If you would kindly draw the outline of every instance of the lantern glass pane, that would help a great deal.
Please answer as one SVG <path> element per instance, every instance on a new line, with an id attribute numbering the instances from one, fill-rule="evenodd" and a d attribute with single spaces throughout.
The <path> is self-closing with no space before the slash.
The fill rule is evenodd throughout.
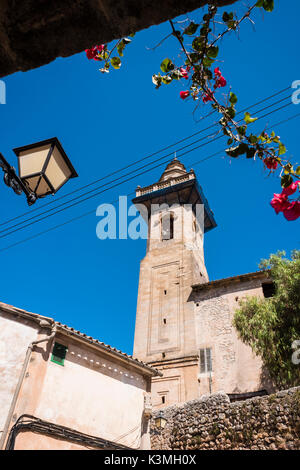
<path id="1" fill-rule="evenodd" d="M 71 175 L 71 171 L 65 162 L 64 158 L 59 151 L 57 147 L 55 147 L 52 154 L 46 169 L 45 174 L 55 191 L 61 186 L 69 179 Z"/>
<path id="2" fill-rule="evenodd" d="M 36 191 L 36 195 L 39 197 L 43 196 L 44 195 L 52 192 L 52 191 L 43 177 L 42 177 L 39 183 Z"/>
<path id="3" fill-rule="evenodd" d="M 20 177 L 25 178 L 28 176 L 33 175 L 42 171 L 44 164 L 49 152 L 50 148 L 50 144 L 34 149 L 25 150 L 19 154 L 19 159 Z"/>
<path id="4" fill-rule="evenodd" d="M 36 176 L 31 178 L 26 179 L 26 181 L 27 185 L 32 192 L 35 192 L 35 189 L 38 182 L 40 178 L 40 176 Z"/>

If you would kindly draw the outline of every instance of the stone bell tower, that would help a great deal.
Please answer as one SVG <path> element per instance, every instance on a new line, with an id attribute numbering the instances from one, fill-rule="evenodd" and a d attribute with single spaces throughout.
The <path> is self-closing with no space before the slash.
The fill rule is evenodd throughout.
<path id="1" fill-rule="evenodd" d="M 148 220 L 148 236 L 146 257 L 141 261 L 134 345 L 134 356 L 158 368 L 163 373 L 162 377 L 153 380 L 153 405 L 166 404 L 170 402 L 180 402 L 196 398 L 198 393 L 197 380 L 197 373 L 199 365 L 199 352 L 197 348 L 195 316 L 193 302 L 189 302 L 192 285 L 209 282 L 205 264 L 203 246 L 204 233 L 216 226 L 215 220 L 196 178 L 194 171 L 187 171 L 183 164 L 175 158 L 167 166 L 159 181 L 144 188 L 138 188 L 133 203 L 138 207 L 144 206 L 143 214 Z"/>

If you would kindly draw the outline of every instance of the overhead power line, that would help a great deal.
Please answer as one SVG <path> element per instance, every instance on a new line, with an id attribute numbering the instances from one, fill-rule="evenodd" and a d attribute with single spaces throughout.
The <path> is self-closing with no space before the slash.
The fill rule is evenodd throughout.
<path id="1" fill-rule="evenodd" d="M 17 231 L 39 222 L 70 208 L 88 200 L 106 191 L 115 187 L 116 185 L 111 186 L 105 189 L 102 188 L 118 181 L 121 179 L 131 175 L 159 161 L 163 160 L 163 162 L 153 168 L 160 166 L 168 161 L 173 152 L 171 152 L 127 173 L 105 183 L 99 187 L 86 192 L 72 199 L 29 218 L 19 222 L 0 231 L 0 239 L 9 236 Z M 176 150 L 181 151 L 197 143 L 212 137 L 213 135 L 209 134 Z M 288 103 L 257 118 L 260 119 L 280 110 L 292 104 L 290 100 Z M 208 141 L 196 146 L 193 150 L 200 148 L 224 137 L 222 134 L 212 140 Z M 290 97 L 286 97 L 257 111 L 256 114 L 257 114 L 285 100 Z M 124 182 L 128 181 L 144 173 L 144 172 L 134 175 L 133 177 L 126 180 Z M 219 131 L 216 135 L 220 133 Z"/>
<path id="2" fill-rule="evenodd" d="M 81 219 L 91 214 L 95 214 L 95 209 L 92 210 L 75 217 L 47 229 L 16 242 L 1 249 L 0 248 L 0 252 L 3 252 L 15 247 L 28 241 L 32 240 L 52 231 L 62 227 L 73 222 Z M 224 153 L 224 149 L 220 149 L 220 150 L 198 161 L 191 163 L 192 166 L 195 166 L 222 153 Z M 268 128 L 273 127 L 278 127 L 278 126 L 288 122 L 295 118 L 300 116 L 300 112 L 292 116 L 274 124 L 272 126 L 268 126 Z M 195 149 L 192 149 L 184 153 L 190 153 Z M 126 195 L 129 196 L 135 193 L 130 193 Z M 110 203 L 118 202 L 118 200 L 115 200 Z M 180 158 L 184 155 L 182 154 L 178 156 Z M 148 169 L 147 172 L 152 171 L 152 169 Z"/>
<path id="3" fill-rule="evenodd" d="M 188 136 L 153 153 L 133 162 L 125 167 L 118 169 L 106 175 L 76 189 L 62 196 L 54 198 L 56 199 L 45 204 L 40 207 L 35 207 L 24 213 L 18 215 L 0 224 L 0 227 L 8 224 L 16 220 L 26 216 L 30 213 L 30 216 L 33 212 L 40 211 L 44 208 L 57 203 L 57 202 L 66 198 L 93 185 L 108 178 L 128 169 L 135 165 L 169 149 L 192 138 L 201 133 L 212 128 L 218 124 L 218 120 L 215 123 Z M 290 89 L 290 86 L 283 89 L 259 101 L 238 112 L 237 115 L 238 115 L 263 103 L 273 98 Z M 203 117 L 201 121 L 205 119 L 215 113 L 217 111 L 212 111 Z M 264 109 L 274 106 L 277 102 L 268 106 Z M 289 97 L 288 96 L 279 101 L 279 102 Z M 42 211 L 41 213 L 36 216 L 42 215 Z"/>

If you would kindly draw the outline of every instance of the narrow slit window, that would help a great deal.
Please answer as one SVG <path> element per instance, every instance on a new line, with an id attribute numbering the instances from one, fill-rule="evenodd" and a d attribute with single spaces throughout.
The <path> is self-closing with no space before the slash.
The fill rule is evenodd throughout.
<path id="1" fill-rule="evenodd" d="M 165 396 L 160 397 L 162 398 L 162 404 L 165 404 L 166 398 Z"/>
<path id="2" fill-rule="evenodd" d="M 167 321 L 165 317 L 163 320 L 163 324 L 166 325 Z"/>
<path id="3" fill-rule="evenodd" d="M 51 360 L 53 362 L 62 366 L 64 366 L 64 362 L 68 348 L 65 346 L 59 343 L 55 342 L 52 353 Z"/>
<path id="4" fill-rule="evenodd" d="M 205 349 L 200 349 L 200 372 L 203 373 L 212 372 L 212 352 L 211 348 L 203 348 Z"/>
<path id="5" fill-rule="evenodd" d="M 164 215 L 161 220 L 161 233 L 162 241 L 173 239 L 174 235 L 174 217 L 172 213 L 167 213 L 169 214 Z"/>

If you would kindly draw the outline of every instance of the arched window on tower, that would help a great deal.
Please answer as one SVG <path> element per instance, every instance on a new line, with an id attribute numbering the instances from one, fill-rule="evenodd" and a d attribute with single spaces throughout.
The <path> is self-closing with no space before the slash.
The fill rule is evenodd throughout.
<path id="1" fill-rule="evenodd" d="M 174 238 L 174 214 L 170 212 L 162 216 L 161 221 L 161 237 L 162 241 L 164 241 L 169 240 Z"/>

